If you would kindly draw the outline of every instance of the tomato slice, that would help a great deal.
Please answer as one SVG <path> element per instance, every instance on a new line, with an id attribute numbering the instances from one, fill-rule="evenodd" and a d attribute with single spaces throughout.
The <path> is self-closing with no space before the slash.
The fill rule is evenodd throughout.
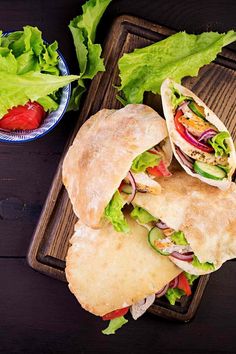
<path id="1" fill-rule="evenodd" d="M 35 102 L 28 102 L 25 106 L 20 105 L 9 110 L 7 114 L 3 116 L 0 120 L 0 128 L 6 130 L 30 130 L 35 129 L 39 127 L 45 115 L 45 112 L 43 108 L 39 103 Z"/>
<path id="2" fill-rule="evenodd" d="M 163 160 L 161 160 L 158 165 L 159 166 L 149 167 L 147 168 L 147 172 L 152 175 L 156 177 L 162 177 L 162 176 L 166 177 L 170 177 L 172 175 L 169 171 L 165 164 L 164 164 Z"/>
<path id="3" fill-rule="evenodd" d="M 126 307 L 121 309 L 115 310 L 103 316 L 102 317 L 103 320 L 111 320 L 118 317 L 123 316 L 128 312 L 129 308 L 130 307 Z"/>
<path id="4" fill-rule="evenodd" d="M 186 293 L 187 296 L 191 295 L 191 288 L 188 282 L 188 280 L 184 274 L 185 273 L 181 273 L 178 278 L 178 284 L 177 288 L 181 289 L 182 290 Z"/>
<path id="5" fill-rule="evenodd" d="M 174 118 L 174 121 L 176 129 L 181 136 L 186 140 L 185 127 L 180 123 L 178 119 L 183 115 L 183 112 L 180 110 L 178 110 Z"/>

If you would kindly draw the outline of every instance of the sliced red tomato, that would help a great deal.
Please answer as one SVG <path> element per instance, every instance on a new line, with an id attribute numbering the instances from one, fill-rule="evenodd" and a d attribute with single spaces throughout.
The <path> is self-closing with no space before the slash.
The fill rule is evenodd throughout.
<path id="1" fill-rule="evenodd" d="M 179 119 L 183 114 L 184 113 L 180 110 L 179 109 L 176 113 L 175 118 L 174 116 L 174 121 L 176 129 L 181 136 L 185 139 L 186 139 L 185 128 L 179 121 Z"/>
<path id="2" fill-rule="evenodd" d="M 129 308 L 130 307 L 126 307 L 121 309 L 115 310 L 103 316 L 102 317 L 103 320 L 111 320 L 118 317 L 123 316 L 128 312 Z"/>
<path id="3" fill-rule="evenodd" d="M 181 136 L 189 143 L 194 146 L 203 151 L 206 152 L 210 153 L 214 151 L 214 149 L 210 146 L 208 146 L 202 143 L 197 141 L 188 131 L 186 133 L 186 128 L 179 122 L 179 118 L 183 115 L 183 112 L 180 110 L 178 110 L 175 115 L 174 120 L 175 125 L 176 129 Z M 186 134 L 188 133 L 188 135 Z"/>
<path id="4" fill-rule="evenodd" d="M 39 127 L 42 121 L 45 116 L 45 112 L 43 108 L 39 103 L 35 102 L 28 102 L 25 106 L 20 105 L 9 110 L 7 114 L 3 116 L 0 120 L 0 128 L 6 130 L 30 130 L 35 129 Z"/>
<path id="5" fill-rule="evenodd" d="M 160 176 L 168 177 L 172 175 L 169 171 L 162 159 L 157 166 L 147 168 L 147 172 L 152 175 L 156 177 L 162 177 Z"/>
<path id="6" fill-rule="evenodd" d="M 187 296 L 191 295 L 191 288 L 188 282 L 188 280 L 184 274 L 185 273 L 181 273 L 178 278 L 178 285 L 177 287 L 185 292 Z"/>

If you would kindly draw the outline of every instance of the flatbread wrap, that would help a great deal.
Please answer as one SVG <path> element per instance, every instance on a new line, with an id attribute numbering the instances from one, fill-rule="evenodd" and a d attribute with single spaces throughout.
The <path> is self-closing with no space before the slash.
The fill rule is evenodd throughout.
<path id="1" fill-rule="evenodd" d="M 232 177 L 236 167 L 236 155 L 233 141 L 227 128 L 219 118 L 194 93 L 186 88 L 170 79 L 166 79 L 161 86 L 161 93 L 163 109 L 166 120 L 173 152 L 177 160 L 188 174 L 199 179 L 204 182 L 217 187 L 223 190 L 230 188 Z"/>
<path id="2" fill-rule="evenodd" d="M 138 191 L 158 194 L 161 190 L 159 183 L 152 178 L 162 175 L 169 175 L 168 168 L 172 158 L 172 152 L 167 133 L 166 122 L 153 109 L 145 105 L 135 105 L 131 104 L 119 110 L 113 110 L 103 109 L 87 120 L 79 131 L 65 157 L 62 169 L 62 178 L 73 206 L 73 210 L 83 223 L 93 228 L 102 227 L 107 221 L 112 223 L 116 231 L 128 232 L 128 227 L 121 210 L 125 203 L 121 196 L 121 191 L 129 196 L 126 202 L 130 202 Z"/>
<path id="3" fill-rule="evenodd" d="M 154 302 L 156 293 L 161 295 L 160 291 L 164 294 L 162 289 L 174 279 L 179 276 L 182 271 L 167 258 L 158 254 L 149 247 L 146 237 L 146 229 L 139 225 L 127 215 L 127 220 L 130 226 L 130 232 L 128 235 L 116 232 L 110 223 L 101 229 L 92 229 L 84 225 L 79 221 L 75 226 L 75 232 L 70 241 L 71 245 L 66 258 L 66 277 L 71 291 L 84 309 L 98 316 L 103 316 L 103 319 L 111 319 L 106 315 L 111 313 L 115 314 L 130 310 L 135 320 L 142 315 L 149 306 Z M 145 298 L 147 299 L 146 308 L 143 308 Z"/>
<path id="4" fill-rule="evenodd" d="M 132 203 L 135 207 L 130 215 L 138 222 L 148 228 L 147 235 L 150 246 L 160 253 L 169 257 L 174 263 L 187 272 L 192 274 L 199 275 L 210 273 L 216 270 L 226 261 L 236 257 L 236 186 L 233 182 L 227 191 L 222 191 L 199 180 L 188 175 L 183 171 L 176 171 L 170 179 L 163 178 L 160 182 L 163 192 L 159 195 L 137 195 Z"/>

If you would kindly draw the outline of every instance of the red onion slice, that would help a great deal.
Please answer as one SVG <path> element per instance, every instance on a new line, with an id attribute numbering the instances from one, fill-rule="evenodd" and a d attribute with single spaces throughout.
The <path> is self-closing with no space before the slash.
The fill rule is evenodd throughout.
<path id="1" fill-rule="evenodd" d="M 176 288 L 178 285 L 178 281 L 179 277 L 178 276 L 174 278 L 169 284 L 169 288 Z"/>
<path id="2" fill-rule="evenodd" d="M 157 298 L 159 298 L 163 296 L 167 291 L 169 287 L 169 283 L 166 285 L 160 290 L 155 294 Z"/>
<path id="3" fill-rule="evenodd" d="M 183 101 L 179 106 L 177 110 L 179 110 L 183 111 L 183 114 L 185 112 L 187 107 L 188 107 L 188 102 L 187 101 Z"/>
<path id="4" fill-rule="evenodd" d="M 179 260 L 184 261 L 190 262 L 194 259 L 193 258 L 194 253 L 193 252 L 189 252 L 181 254 L 181 253 L 175 251 L 173 252 L 169 255 Z"/>
<path id="5" fill-rule="evenodd" d="M 179 147 L 175 145 L 175 149 L 177 154 L 184 165 L 185 165 L 193 171 L 193 160 L 182 151 Z"/>
<path id="6" fill-rule="evenodd" d="M 136 185 L 135 180 L 131 172 L 132 171 L 129 171 L 126 178 L 130 181 L 132 188 L 132 192 L 129 196 L 128 201 L 127 199 L 127 204 L 130 204 L 133 200 L 136 194 Z"/>
<path id="7" fill-rule="evenodd" d="M 216 132 L 215 130 L 211 128 L 212 129 L 209 129 L 202 133 L 198 140 L 199 142 L 202 141 L 206 142 L 209 139 L 213 137 L 217 134 L 217 130 Z"/>
<path id="8" fill-rule="evenodd" d="M 164 223 L 160 220 L 159 221 L 155 223 L 155 226 L 159 228 L 160 229 L 164 229 L 162 230 L 167 229 L 170 228 Z"/>
<path id="9" fill-rule="evenodd" d="M 214 149 L 210 146 L 206 144 L 199 142 L 185 127 L 185 134 L 187 139 L 189 143 L 203 151 L 208 152 L 214 151 Z"/>
<path id="10" fill-rule="evenodd" d="M 130 311 L 134 320 L 135 320 L 145 313 L 148 308 L 152 305 L 155 300 L 155 294 L 151 295 L 137 303 L 131 306 Z"/>

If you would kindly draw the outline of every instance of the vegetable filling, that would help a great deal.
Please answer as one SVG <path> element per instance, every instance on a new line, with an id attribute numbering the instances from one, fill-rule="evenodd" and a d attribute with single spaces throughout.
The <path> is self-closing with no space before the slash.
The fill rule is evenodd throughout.
<path id="1" fill-rule="evenodd" d="M 179 260 L 188 262 L 192 264 L 193 266 L 202 270 L 215 270 L 214 264 L 208 262 L 202 263 L 199 260 L 192 250 L 182 231 L 176 231 L 166 225 L 160 220 L 159 220 L 154 217 L 144 209 L 136 206 L 133 210 L 130 215 L 139 223 L 145 225 L 149 230 L 148 237 L 148 241 L 150 245 L 154 250 L 163 255 L 173 257 Z"/>
<path id="2" fill-rule="evenodd" d="M 174 108 L 174 122 L 176 130 L 181 136 L 184 139 L 196 149 L 188 152 L 182 150 L 179 146 L 175 145 L 176 152 L 183 164 L 189 168 L 192 172 L 200 175 L 206 178 L 217 180 L 222 180 L 228 176 L 230 169 L 228 159 L 230 152 L 230 148 L 227 139 L 231 137 L 227 131 L 220 131 L 206 119 L 206 114 L 204 108 L 196 103 L 191 97 L 184 96 L 175 89 L 177 88 L 172 88 L 172 104 Z"/>

